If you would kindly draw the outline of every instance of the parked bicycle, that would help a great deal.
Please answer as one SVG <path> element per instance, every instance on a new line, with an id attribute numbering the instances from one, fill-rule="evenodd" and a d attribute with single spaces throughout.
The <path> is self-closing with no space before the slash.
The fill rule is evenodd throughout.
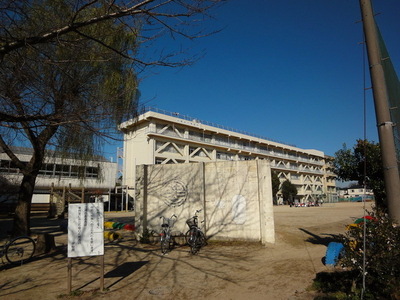
<path id="1" fill-rule="evenodd" d="M 187 220 L 186 223 L 189 226 L 189 230 L 186 232 L 185 236 L 187 244 L 189 245 L 191 249 L 190 252 L 193 254 L 197 254 L 202 247 L 206 245 L 206 238 L 204 234 L 198 226 L 198 218 L 197 214 L 202 211 L 200 210 L 196 210 L 195 215 Z"/>
<path id="2" fill-rule="evenodd" d="M 10 238 L 4 245 L 0 246 L 0 257 L 5 256 L 8 262 L 15 265 L 22 264 L 32 258 L 34 254 L 36 247 L 36 243 L 31 237 L 27 236 L 18 236 L 20 237 Z"/>
<path id="3" fill-rule="evenodd" d="M 174 241 L 171 237 L 171 229 L 173 228 L 174 222 L 178 218 L 173 214 L 170 218 L 162 217 L 159 219 L 163 218 L 161 226 L 162 228 L 160 235 L 161 253 L 165 254 L 172 249 L 174 245 Z"/>

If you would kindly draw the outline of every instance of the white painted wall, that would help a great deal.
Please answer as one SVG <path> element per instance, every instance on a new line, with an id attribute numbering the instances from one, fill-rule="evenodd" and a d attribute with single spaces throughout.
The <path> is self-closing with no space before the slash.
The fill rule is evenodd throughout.
<path id="1" fill-rule="evenodd" d="M 254 160 L 250 161 L 234 161 L 228 162 L 224 161 L 203 163 L 139 166 L 137 170 L 138 182 L 137 188 L 139 192 L 136 202 L 137 227 L 147 228 L 159 232 L 161 223 L 160 216 L 170 217 L 174 213 L 178 218 L 174 230 L 184 233 L 189 229 L 184 222 L 193 215 L 196 210 L 202 209 L 199 220 L 205 220 L 204 229 L 207 236 L 219 239 L 260 241 L 264 243 L 275 243 L 274 226 L 270 167 L 266 161 Z"/>

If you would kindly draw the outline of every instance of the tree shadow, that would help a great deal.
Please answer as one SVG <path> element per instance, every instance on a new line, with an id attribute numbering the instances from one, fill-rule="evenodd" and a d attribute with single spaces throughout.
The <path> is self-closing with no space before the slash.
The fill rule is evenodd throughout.
<path id="1" fill-rule="evenodd" d="M 5 270 L 7 270 L 15 268 L 38 261 L 47 259 L 49 258 L 53 260 L 62 260 L 66 258 L 67 257 L 66 248 L 65 246 L 57 246 L 54 250 L 47 252 L 49 253 L 38 254 L 34 254 L 33 257 L 21 264 L 12 264 L 8 262 L 3 258 L 2 257 L 3 263 L 0 267 L 0 271 Z"/>
<path id="2" fill-rule="evenodd" d="M 108 272 L 104 275 L 104 278 L 119 278 L 114 282 L 106 287 L 106 289 L 110 289 L 111 288 L 118 283 L 138 270 L 143 266 L 150 262 L 151 261 L 139 261 L 137 262 L 127 262 L 122 264 L 118 266 L 114 269 Z M 100 280 L 100 276 L 87 282 L 83 285 L 76 289 L 80 290 L 98 280 Z"/>
<path id="3" fill-rule="evenodd" d="M 358 277 L 357 276 L 357 271 L 351 270 L 341 270 L 343 271 L 325 272 L 321 272 L 317 273 L 313 281 L 315 289 L 319 292 L 325 294 L 341 292 L 348 294 L 352 292 L 353 287 L 354 283 L 354 278 Z M 326 295 L 326 298 L 315 298 L 318 299 L 333 299 Z"/>
<path id="4" fill-rule="evenodd" d="M 327 245 L 331 242 L 339 242 L 340 240 L 339 235 L 335 234 L 321 233 L 323 234 L 318 235 L 307 230 L 303 228 L 299 228 L 299 230 L 309 235 L 311 237 L 308 237 L 305 241 L 313 244 L 320 245 L 329 246 Z"/>

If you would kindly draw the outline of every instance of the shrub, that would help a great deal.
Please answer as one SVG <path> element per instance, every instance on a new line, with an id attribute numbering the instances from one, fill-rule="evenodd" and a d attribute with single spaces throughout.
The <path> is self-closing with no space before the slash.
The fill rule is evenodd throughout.
<path id="1" fill-rule="evenodd" d="M 400 299 L 400 228 L 383 212 L 375 209 L 369 213 L 370 220 L 364 219 L 364 221 L 349 227 L 345 234 L 340 236 L 345 247 L 345 254 L 341 261 L 342 266 L 350 270 L 354 270 L 356 275 L 354 279 L 357 289 L 361 290 L 363 286 L 364 258 L 364 230 L 365 232 L 365 299 Z"/>

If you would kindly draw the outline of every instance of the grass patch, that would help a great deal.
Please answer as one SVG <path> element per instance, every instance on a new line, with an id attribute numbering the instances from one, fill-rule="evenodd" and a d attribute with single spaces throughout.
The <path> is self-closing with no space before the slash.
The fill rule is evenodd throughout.
<path id="1" fill-rule="evenodd" d="M 99 294 L 101 290 L 97 289 L 93 289 L 95 290 L 84 291 L 80 290 L 75 290 L 71 292 L 68 294 L 61 294 L 57 296 L 57 299 L 73 299 L 75 298 L 84 299 L 84 297 L 88 297 L 90 298 Z M 106 289 L 102 292 L 106 292 L 109 290 L 107 289 Z"/>

